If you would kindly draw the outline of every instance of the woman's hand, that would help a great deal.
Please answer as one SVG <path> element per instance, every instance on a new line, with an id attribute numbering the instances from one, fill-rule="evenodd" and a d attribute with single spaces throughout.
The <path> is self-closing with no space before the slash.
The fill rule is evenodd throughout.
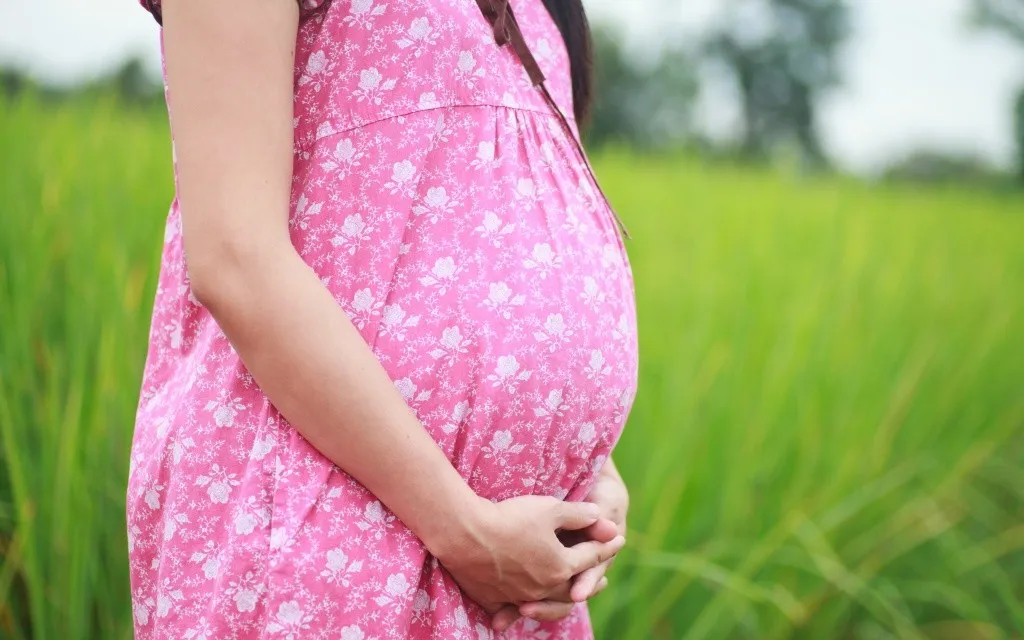
<path id="1" fill-rule="evenodd" d="M 510 603 L 542 601 L 561 594 L 567 596 L 573 577 L 603 565 L 621 549 L 625 538 L 617 535 L 604 540 L 585 539 L 572 546 L 565 546 L 558 536 L 558 532 L 580 532 L 600 522 L 600 509 L 595 504 L 566 502 L 549 497 L 525 496 L 495 503 L 481 499 L 480 511 L 462 531 L 448 539 L 428 546 L 466 594 L 492 614 Z"/>
<path id="2" fill-rule="evenodd" d="M 521 616 L 544 621 L 561 619 L 569 615 L 575 605 L 600 593 L 609 584 L 605 574 L 614 560 L 613 556 L 576 576 L 569 586 L 541 601 L 526 602 L 518 606 L 506 606 L 494 616 L 492 624 L 497 631 L 505 630 Z M 628 489 L 610 458 L 599 475 L 585 500 L 594 503 L 600 510 L 600 519 L 584 528 L 562 537 L 568 543 L 577 543 L 582 539 L 593 541 L 603 541 L 624 537 L 626 529 L 626 518 L 629 502 Z"/>

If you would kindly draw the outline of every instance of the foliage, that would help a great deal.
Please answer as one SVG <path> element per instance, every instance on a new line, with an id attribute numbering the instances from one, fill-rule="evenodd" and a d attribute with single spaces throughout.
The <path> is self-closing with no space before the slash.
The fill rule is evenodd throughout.
<path id="1" fill-rule="evenodd" d="M 956 182 L 981 186 L 996 186 L 1005 181 L 1006 176 L 984 160 L 973 155 L 953 153 L 927 149 L 920 149 L 891 164 L 883 174 L 886 179 L 903 182 L 934 183 Z"/>
<path id="2" fill-rule="evenodd" d="M 973 0 L 973 17 L 975 22 L 982 26 L 991 27 L 999 30 L 1009 37 L 1024 45 L 1024 0 Z"/>
<path id="3" fill-rule="evenodd" d="M 973 0 L 973 21 L 979 26 L 993 29 L 1002 33 L 1024 48 L 1024 0 Z M 1013 107 L 1013 132 L 1017 153 L 1017 167 L 1021 183 L 1024 184 L 1024 85 L 1017 94 Z"/>
<path id="4" fill-rule="evenodd" d="M 827 160 L 819 138 L 817 118 L 818 101 L 825 92 L 839 83 L 838 52 L 849 32 L 849 10 L 845 0 L 735 0 L 727 4 L 720 25 L 706 37 L 704 51 L 709 58 L 723 64 L 733 76 L 741 99 L 744 124 L 744 149 L 749 157 L 763 157 L 771 153 L 779 144 L 796 143 L 808 164 L 821 166 Z"/>
<path id="5" fill-rule="evenodd" d="M 951 189 L 872 188 L 835 178 L 791 183 L 765 171 L 611 152 L 597 155 L 598 174 L 635 235 L 628 244 L 637 286 L 642 351 L 641 390 L 616 458 L 632 490 L 630 546 L 613 569 L 610 589 L 593 604 L 600 637 L 620 639 L 849 638 L 1002 638 L 1024 634 L 1024 399 L 1019 390 L 1024 371 L 1024 255 L 1018 242 L 1024 231 L 1021 196 Z M 131 428 L 143 360 L 164 216 L 171 193 L 169 144 L 164 116 L 99 102 L 43 106 L 27 95 L 0 103 L 0 375 L 0 638 L 66 640 L 131 637 L 123 496 Z"/>
<path id="6" fill-rule="evenodd" d="M 594 112 L 586 134 L 588 146 L 598 147 L 608 143 L 622 143 L 643 149 L 678 148 L 686 142 L 692 133 L 692 111 L 699 89 L 696 62 L 692 53 L 680 46 L 659 50 L 654 61 L 642 63 L 626 53 L 619 38 L 606 29 L 596 29 L 594 33 L 596 98 Z"/>

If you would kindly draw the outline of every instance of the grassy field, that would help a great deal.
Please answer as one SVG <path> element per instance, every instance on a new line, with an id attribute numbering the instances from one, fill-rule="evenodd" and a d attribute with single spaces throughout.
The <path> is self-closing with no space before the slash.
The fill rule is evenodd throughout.
<path id="1" fill-rule="evenodd" d="M 1024 196 L 902 187 L 873 188 L 840 178 L 802 181 L 766 172 L 609 152 L 597 158 L 598 171 L 636 239 L 629 244 L 638 290 L 642 348 L 641 390 L 616 458 L 632 489 L 630 546 L 614 568 L 611 589 L 594 602 L 593 614 L 601 639 L 927 638 L 961 640 L 1024 637 Z M 0 106 L 0 637 L 64 640 L 131 637 L 123 507 L 129 440 L 146 340 L 163 220 L 171 194 L 169 147 L 162 113 L 129 113 L 105 102 L 44 109 L 30 100 Z"/>

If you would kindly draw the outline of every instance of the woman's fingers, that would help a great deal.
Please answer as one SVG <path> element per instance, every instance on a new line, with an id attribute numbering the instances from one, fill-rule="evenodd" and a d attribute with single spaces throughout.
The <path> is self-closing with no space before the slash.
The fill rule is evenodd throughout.
<path id="1" fill-rule="evenodd" d="M 606 543 L 594 541 L 583 542 L 564 550 L 565 556 L 574 575 L 579 574 L 611 559 L 622 549 L 625 543 L 624 536 L 619 535 Z"/>
<path id="2" fill-rule="evenodd" d="M 600 581 L 605 578 L 605 574 L 610 565 L 610 562 L 605 562 L 583 572 L 576 577 L 570 591 L 570 597 L 575 602 L 582 602 L 586 600 L 594 594 Z"/>
<path id="3" fill-rule="evenodd" d="M 607 518 L 602 517 L 596 522 L 588 527 L 582 532 L 588 539 L 600 542 L 609 542 L 621 533 L 617 524 L 613 521 Z"/>
<path id="4" fill-rule="evenodd" d="M 493 615 L 492 622 L 492 628 L 496 631 L 505 631 L 521 617 L 519 609 L 513 605 L 507 605 Z"/>
<path id="5" fill-rule="evenodd" d="M 525 603 L 519 607 L 518 611 L 521 615 L 535 620 L 546 621 L 559 620 L 569 615 L 577 602 L 563 602 L 558 600 L 550 599 L 546 601 Z M 585 599 L 595 596 L 605 589 L 609 582 L 607 576 L 601 575 L 596 581 L 593 588 Z M 504 630 L 507 626 L 500 629 Z"/>
<path id="6" fill-rule="evenodd" d="M 596 504 L 585 502 L 566 502 L 553 500 L 552 509 L 554 520 L 555 529 L 570 530 L 584 529 L 598 521 L 600 516 L 600 509 Z"/>
<path id="7" fill-rule="evenodd" d="M 546 601 L 526 603 L 520 606 L 519 613 L 526 617 L 540 621 L 550 621 L 559 620 L 569 615 L 573 609 L 576 603 L 568 603 L 545 600 Z"/>

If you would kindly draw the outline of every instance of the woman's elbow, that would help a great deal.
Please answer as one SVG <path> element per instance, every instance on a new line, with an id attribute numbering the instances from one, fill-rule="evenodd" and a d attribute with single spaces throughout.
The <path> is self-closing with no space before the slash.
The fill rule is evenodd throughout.
<path id="1" fill-rule="evenodd" d="M 254 243 L 243 240 L 226 240 L 214 238 L 204 238 L 185 243 L 185 263 L 192 296 L 201 304 L 212 311 L 233 304 L 246 297 L 246 292 L 260 281 L 259 272 L 268 261 L 266 251 Z"/>

